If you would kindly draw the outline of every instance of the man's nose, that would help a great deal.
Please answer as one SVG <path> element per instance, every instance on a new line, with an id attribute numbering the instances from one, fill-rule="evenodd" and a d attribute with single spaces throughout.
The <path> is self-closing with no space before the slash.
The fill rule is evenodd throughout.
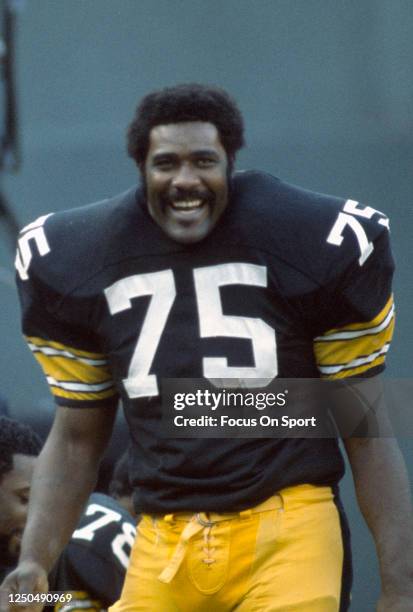
<path id="1" fill-rule="evenodd" d="M 200 184 L 200 180 L 194 168 L 188 164 L 182 164 L 177 171 L 172 181 L 172 185 L 177 189 L 188 190 L 198 187 Z"/>

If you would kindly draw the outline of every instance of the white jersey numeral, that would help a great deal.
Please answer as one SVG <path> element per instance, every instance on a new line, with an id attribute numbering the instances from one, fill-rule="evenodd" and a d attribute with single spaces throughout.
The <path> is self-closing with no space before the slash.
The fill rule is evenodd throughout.
<path id="1" fill-rule="evenodd" d="M 240 367 L 228 366 L 228 361 L 226 357 L 209 357 L 203 358 L 203 374 L 208 379 L 238 379 L 241 387 L 244 380 L 247 387 L 261 386 L 271 381 L 278 374 L 275 331 L 261 319 L 257 318 L 223 315 L 219 287 L 234 284 L 263 287 L 267 287 L 267 267 L 244 263 L 229 263 L 210 267 L 195 269 L 194 274 L 201 337 L 225 337 L 244 338 L 251 341 L 255 367 Z"/>
<path id="2" fill-rule="evenodd" d="M 124 522 L 122 525 L 122 533 L 117 535 L 112 542 L 111 547 L 114 554 L 122 565 L 126 570 L 129 564 L 129 560 L 130 550 L 133 546 L 136 533 L 135 527 L 131 523 Z"/>
<path id="3" fill-rule="evenodd" d="M 358 202 L 353 200 L 347 200 L 343 208 L 343 212 L 340 212 L 327 238 L 327 242 L 338 247 L 342 244 L 344 238 L 343 231 L 348 226 L 354 233 L 360 249 L 359 265 L 362 266 L 374 250 L 373 243 L 369 241 L 368 237 L 362 225 L 356 217 L 360 217 L 370 219 L 376 214 L 380 216 L 378 223 L 389 229 L 389 219 L 379 211 L 369 206 L 364 207 L 360 206 Z"/>
<path id="4" fill-rule="evenodd" d="M 171 269 L 159 272 L 129 276 L 118 281 L 105 290 L 106 297 L 111 315 L 114 315 L 132 307 L 132 298 L 151 295 L 151 299 L 141 332 L 136 344 L 130 365 L 127 378 L 123 380 L 126 392 L 130 398 L 155 396 L 159 393 L 156 375 L 150 375 L 149 371 L 176 294 L 174 278 Z"/>
<path id="5" fill-rule="evenodd" d="M 122 518 L 121 514 L 97 503 L 89 505 L 86 511 L 86 516 L 92 516 L 98 512 L 102 515 L 87 525 L 74 531 L 71 539 L 80 539 L 92 541 L 97 531 L 105 527 L 112 522 L 119 522 Z M 113 539 L 111 543 L 111 548 L 113 553 L 126 570 L 128 566 L 130 550 L 133 546 L 136 530 L 132 524 L 124 521 L 121 526 L 123 532 L 117 534 Z"/>
<path id="6" fill-rule="evenodd" d="M 366 233 L 362 225 L 354 216 L 340 212 L 336 221 L 327 239 L 328 243 L 338 246 L 342 244 L 344 238 L 343 231 L 347 226 L 352 230 L 357 240 L 360 250 L 359 265 L 362 266 L 374 249 L 373 244 L 369 241 Z"/>
<path id="7" fill-rule="evenodd" d="M 203 359 L 203 375 L 209 379 L 237 379 L 237 385 L 252 387 L 265 385 L 276 376 L 278 371 L 275 331 L 266 323 L 259 318 L 223 315 L 219 287 L 234 284 L 262 287 L 267 287 L 267 267 L 244 263 L 232 263 L 195 269 L 194 276 L 201 337 L 223 337 L 244 338 L 251 341 L 255 366 L 249 367 L 238 367 L 228 366 L 228 360 L 224 357 L 209 357 Z M 156 375 L 149 373 L 169 314 L 176 296 L 175 284 L 172 269 L 159 272 L 129 276 L 116 282 L 105 290 L 105 294 L 111 315 L 114 315 L 131 308 L 133 298 L 144 296 L 151 296 L 149 307 L 129 365 L 128 376 L 122 381 L 129 398 L 157 396 L 159 391 Z"/>
<path id="8" fill-rule="evenodd" d="M 105 526 L 111 523 L 120 521 L 122 517 L 120 513 L 105 507 L 96 503 L 88 505 L 86 512 L 86 516 L 90 516 L 100 512 L 101 516 L 87 525 L 74 531 L 72 538 L 92 541 L 95 535 L 95 532 Z"/>
<path id="9" fill-rule="evenodd" d="M 20 277 L 24 281 L 29 279 L 28 272 L 33 257 L 30 242 L 34 241 L 40 256 L 43 256 L 50 252 L 50 248 L 45 234 L 43 226 L 47 218 L 51 216 L 52 213 L 42 216 L 33 222 L 26 226 L 21 231 L 21 237 L 19 238 L 15 262 L 16 269 Z"/>

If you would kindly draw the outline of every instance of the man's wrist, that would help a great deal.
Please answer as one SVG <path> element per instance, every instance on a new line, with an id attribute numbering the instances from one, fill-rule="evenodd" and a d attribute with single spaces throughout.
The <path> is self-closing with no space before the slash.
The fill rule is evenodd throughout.
<path id="1" fill-rule="evenodd" d="M 33 554 L 30 550 L 26 552 L 22 552 L 19 558 L 18 565 L 19 568 L 29 572 L 33 571 L 39 573 L 43 573 L 47 576 L 53 564 L 53 563 L 50 564 L 50 568 L 46 560 L 38 555 Z"/>

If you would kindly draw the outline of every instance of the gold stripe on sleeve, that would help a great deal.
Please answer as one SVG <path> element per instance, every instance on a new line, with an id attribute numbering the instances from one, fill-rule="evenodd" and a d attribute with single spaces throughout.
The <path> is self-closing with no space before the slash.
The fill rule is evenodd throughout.
<path id="1" fill-rule="evenodd" d="M 80 350 L 52 341 L 48 341 L 35 337 L 27 337 L 28 344 L 46 376 L 48 383 L 53 394 L 59 397 L 76 400 L 100 400 L 115 396 L 117 392 L 113 383 L 109 366 L 106 357 L 102 354 Z"/>
<path id="2" fill-rule="evenodd" d="M 322 377 L 331 378 L 342 378 L 361 374 L 384 363 L 386 354 L 389 348 L 394 329 L 394 309 L 393 302 L 389 300 L 385 308 L 373 319 L 366 323 L 349 325 L 329 331 L 325 334 L 314 339 L 314 352 L 318 368 Z"/>

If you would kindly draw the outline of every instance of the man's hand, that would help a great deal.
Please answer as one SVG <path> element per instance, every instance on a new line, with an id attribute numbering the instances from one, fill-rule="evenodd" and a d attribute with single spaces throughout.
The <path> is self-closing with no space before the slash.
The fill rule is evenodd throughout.
<path id="1" fill-rule="evenodd" d="M 382 594 L 379 599 L 377 608 L 377 612 L 411 612 L 413 609 L 413 593 L 411 596 L 405 595 L 390 595 Z"/>
<path id="2" fill-rule="evenodd" d="M 15 595 L 34 595 L 48 592 L 48 583 L 47 574 L 41 566 L 32 562 L 23 562 L 12 572 L 6 577 L 0 587 L 0 612 L 10 612 L 14 610 L 21 612 L 41 612 L 45 604 L 36 602 L 30 603 L 18 603 L 18 599 Z M 11 599 L 14 599 L 14 604 Z"/>

